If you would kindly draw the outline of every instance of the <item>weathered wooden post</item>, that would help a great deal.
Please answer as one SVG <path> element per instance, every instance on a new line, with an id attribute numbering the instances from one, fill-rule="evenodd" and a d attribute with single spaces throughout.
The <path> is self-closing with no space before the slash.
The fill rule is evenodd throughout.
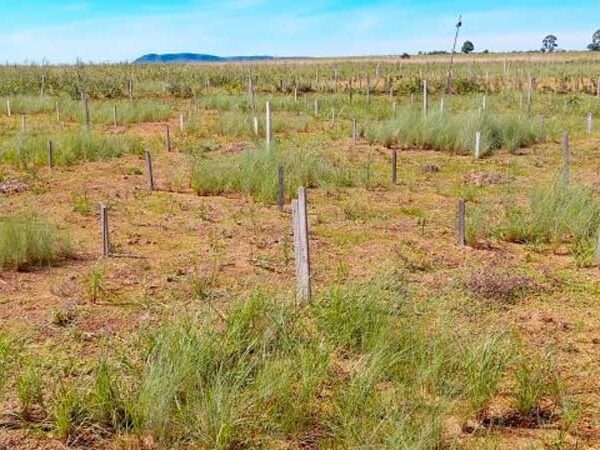
<path id="1" fill-rule="evenodd" d="M 114 128 L 116 128 L 118 127 L 117 112 L 117 105 L 113 105 L 113 124 Z"/>
<path id="2" fill-rule="evenodd" d="M 428 89 L 427 84 L 428 86 L 427 80 L 423 80 L 423 112 L 424 116 L 427 116 L 428 110 Z"/>
<path id="3" fill-rule="evenodd" d="M 336 113 L 335 112 L 335 107 L 332 107 L 331 112 L 330 126 L 333 127 L 335 126 Z"/>
<path id="4" fill-rule="evenodd" d="M 464 199 L 459 199 L 458 205 L 457 220 L 457 229 L 458 245 L 463 248 L 466 244 L 466 236 L 465 227 L 466 219 L 465 221 L 466 211 L 466 205 Z"/>
<path id="5" fill-rule="evenodd" d="M 91 128 L 91 120 L 90 115 L 89 102 L 87 97 L 85 97 L 83 101 L 84 110 L 85 122 L 86 127 L 89 132 Z"/>
<path id="6" fill-rule="evenodd" d="M 55 102 L 55 106 L 57 122 L 59 122 L 61 121 L 60 106 L 58 102 L 58 101 Z"/>
<path id="7" fill-rule="evenodd" d="M 395 114 L 397 110 L 397 103 L 395 100 L 392 104 L 392 112 Z"/>
<path id="8" fill-rule="evenodd" d="M 297 103 L 298 103 L 298 89 L 296 85 L 294 88 L 294 102 Z"/>
<path id="9" fill-rule="evenodd" d="M 52 140 L 48 140 L 48 164 L 49 168 L 53 168 L 54 166 L 54 148 Z"/>
<path id="10" fill-rule="evenodd" d="M 272 118 L 270 102 L 266 102 L 266 129 L 265 133 L 266 145 L 269 146 L 271 145 L 272 134 L 271 127 L 271 122 Z"/>
<path id="11" fill-rule="evenodd" d="M 479 131 L 477 131 L 475 137 L 475 149 L 474 156 L 475 154 L 475 159 L 480 159 L 481 155 L 481 132 Z"/>
<path id="12" fill-rule="evenodd" d="M 297 298 L 299 302 L 306 303 L 310 302 L 311 294 L 311 278 L 310 261 L 309 238 L 307 202 L 306 189 L 302 187 L 298 189 L 298 199 L 292 202 L 294 236 L 296 268 L 297 288 Z"/>
<path id="13" fill-rule="evenodd" d="M 357 143 L 357 121 L 354 117 L 352 120 L 352 141 L 353 145 L 356 145 Z"/>
<path id="14" fill-rule="evenodd" d="M 11 104 L 10 99 L 7 99 L 6 102 L 6 106 L 7 116 L 10 117 L 11 117 L 12 113 L 11 108 Z"/>
<path id="15" fill-rule="evenodd" d="M 133 99 L 133 80 L 130 78 L 128 81 L 128 96 L 130 101 L 134 100 Z"/>
<path id="16" fill-rule="evenodd" d="M 165 127 L 165 143 L 167 152 L 171 152 L 172 150 L 171 138 L 170 133 L 170 126 L 168 123 Z"/>
<path id="17" fill-rule="evenodd" d="M 281 212 L 284 208 L 285 196 L 284 173 L 284 169 L 283 165 L 279 165 L 278 170 L 278 195 L 277 197 L 278 207 Z"/>
<path id="18" fill-rule="evenodd" d="M 153 171 L 153 167 L 152 160 L 150 152 L 146 149 L 144 156 L 145 156 L 145 160 L 146 172 L 148 189 L 152 192 L 155 188 L 154 178 Z"/>
<path id="19" fill-rule="evenodd" d="M 318 99 L 315 99 L 314 102 L 314 114 L 316 117 L 319 113 L 319 108 Z"/>
<path id="20" fill-rule="evenodd" d="M 528 114 L 530 114 L 532 110 L 533 92 L 533 85 L 534 83 L 533 78 L 530 73 L 528 76 L 528 81 L 527 102 L 527 110 Z"/>
<path id="21" fill-rule="evenodd" d="M 445 100 L 443 96 L 440 99 L 440 113 L 444 114 L 445 104 Z"/>
<path id="22" fill-rule="evenodd" d="M 482 108 L 485 112 L 487 105 L 487 95 L 485 94 L 483 94 L 482 99 Z"/>
<path id="23" fill-rule="evenodd" d="M 562 153 L 563 165 L 562 170 L 563 182 L 566 186 L 570 181 L 570 149 L 569 136 L 568 132 L 564 132 L 562 140 Z"/>
<path id="24" fill-rule="evenodd" d="M 393 185 L 397 184 L 397 150 L 393 148 L 391 156 L 391 180 Z"/>
<path id="25" fill-rule="evenodd" d="M 259 135 L 259 122 L 258 117 L 254 116 L 253 119 L 253 127 L 255 135 L 256 136 L 258 137 Z"/>
<path id="26" fill-rule="evenodd" d="M 371 97 L 371 90 L 370 83 L 370 79 L 367 75 L 366 88 L 366 95 L 367 103 L 370 103 Z"/>
<path id="27" fill-rule="evenodd" d="M 589 112 L 587 116 L 587 132 L 590 136 L 592 134 L 593 130 L 593 113 L 591 112 Z"/>
<path id="28" fill-rule="evenodd" d="M 109 234 L 108 213 L 108 209 L 104 204 L 100 204 L 100 220 L 101 224 L 102 246 L 102 253 L 104 257 L 110 257 L 110 239 Z"/>
<path id="29" fill-rule="evenodd" d="M 184 132 L 184 117 L 183 113 L 180 113 L 179 116 L 179 125 L 180 131 Z"/>

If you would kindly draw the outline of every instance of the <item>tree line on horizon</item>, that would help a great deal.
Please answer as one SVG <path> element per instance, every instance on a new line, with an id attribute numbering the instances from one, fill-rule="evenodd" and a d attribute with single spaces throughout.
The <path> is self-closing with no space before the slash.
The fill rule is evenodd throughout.
<path id="1" fill-rule="evenodd" d="M 548 34 L 542 41 L 542 45 L 540 50 L 536 50 L 524 51 L 524 53 L 535 52 L 542 51 L 540 52 L 549 53 L 558 51 L 558 40 L 557 36 L 553 34 Z M 587 50 L 592 51 L 600 51 L 600 28 L 593 33 L 591 43 L 587 45 Z M 461 48 L 461 52 L 464 54 L 469 54 L 475 52 L 475 44 L 470 40 L 465 40 Z M 448 54 L 448 51 L 436 51 L 424 52 L 420 51 L 418 55 L 431 55 Z M 489 50 L 485 49 L 480 53 L 489 53 Z M 519 51 L 513 51 L 514 54 Z"/>

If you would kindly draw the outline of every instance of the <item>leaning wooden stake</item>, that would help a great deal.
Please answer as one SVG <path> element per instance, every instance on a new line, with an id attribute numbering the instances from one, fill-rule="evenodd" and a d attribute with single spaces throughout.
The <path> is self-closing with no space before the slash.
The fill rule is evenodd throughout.
<path id="1" fill-rule="evenodd" d="M 146 170 L 147 180 L 148 190 L 153 191 L 155 187 L 154 182 L 153 168 L 151 155 L 149 151 L 145 151 L 145 160 Z"/>
<path id="2" fill-rule="evenodd" d="M 52 140 L 49 140 L 48 143 L 48 166 L 51 168 L 55 167 L 54 166 L 54 148 Z"/>
<path id="3" fill-rule="evenodd" d="M 570 153 L 569 136 L 568 132 L 564 132 L 562 140 L 562 157 L 563 161 L 562 174 L 564 184 L 569 184 L 570 180 Z"/>
<path id="4" fill-rule="evenodd" d="M 101 224 L 102 244 L 102 248 L 103 256 L 106 257 L 110 256 L 110 242 L 109 235 L 108 216 L 108 212 L 107 208 L 104 204 L 100 204 L 100 220 Z"/>
<path id="5" fill-rule="evenodd" d="M 306 189 L 302 186 L 298 191 L 298 199 L 292 202 L 294 236 L 296 267 L 297 289 L 297 299 L 299 302 L 306 303 L 310 302 L 311 294 L 311 281 L 310 262 L 309 239 L 307 204 Z"/>
<path id="6" fill-rule="evenodd" d="M 466 207 L 464 199 L 460 199 L 458 203 L 457 224 L 458 245 L 462 247 L 466 245 L 465 223 Z"/>
<path id="7" fill-rule="evenodd" d="M 284 174 L 284 168 L 281 164 L 278 168 L 278 194 L 277 199 L 278 207 L 280 211 L 283 211 L 284 207 L 285 197 Z"/>

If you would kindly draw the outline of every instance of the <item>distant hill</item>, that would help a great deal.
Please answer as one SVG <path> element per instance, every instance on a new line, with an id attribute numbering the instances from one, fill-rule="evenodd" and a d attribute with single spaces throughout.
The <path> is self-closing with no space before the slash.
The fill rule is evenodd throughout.
<path id="1" fill-rule="evenodd" d="M 255 61 L 266 61 L 276 59 L 271 56 L 244 56 L 222 57 L 206 54 L 184 53 L 177 53 L 175 54 L 148 54 L 139 58 L 134 61 L 135 64 L 151 64 L 155 63 L 164 64 L 208 63 L 213 62 L 232 62 Z"/>

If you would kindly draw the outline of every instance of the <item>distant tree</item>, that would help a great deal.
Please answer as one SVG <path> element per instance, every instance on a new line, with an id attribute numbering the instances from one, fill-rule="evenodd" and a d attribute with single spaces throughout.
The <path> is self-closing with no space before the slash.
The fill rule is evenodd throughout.
<path id="1" fill-rule="evenodd" d="M 544 52 L 553 52 L 556 48 L 558 46 L 557 41 L 558 40 L 556 36 L 551 34 L 545 37 L 542 41 L 542 46 L 541 51 Z"/>
<path id="2" fill-rule="evenodd" d="M 592 37 L 592 42 L 588 45 L 588 49 L 592 51 L 600 51 L 600 29 L 599 29 L 597 30 L 596 30 Z"/>
<path id="3" fill-rule="evenodd" d="M 468 40 L 463 43 L 461 51 L 462 51 L 462 53 L 468 54 L 474 51 L 475 49 L 474 44 L 470 41 Z"/>

